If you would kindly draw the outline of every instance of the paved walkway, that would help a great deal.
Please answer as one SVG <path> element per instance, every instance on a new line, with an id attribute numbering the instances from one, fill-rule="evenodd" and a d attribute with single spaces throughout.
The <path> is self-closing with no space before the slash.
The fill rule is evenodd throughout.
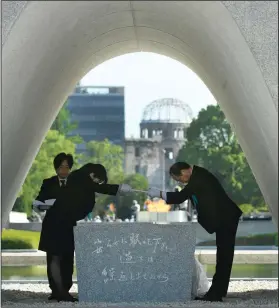
<path id="1" fill-rule="evenodd" d="M 232 281 L 230 284 L 229 292 L 228 296 L 223 303 L 213 303 L 192 301 L 183 303 L 169 303 L 165 304 L 161 303 L 132 303 L 134 304 L 122 303 L 116 304 L 100 303 L 96 304 L 92 303 L 61 303 L 53 302 L 51 303 L 46 300 L 49 290 L 48 285 L 44 284 L 2 284 L 2 308 L 35 308 L 40 307 L 47 308 L 54 307 L 59 308 L 74 307 L 81 308 L 85 307 L 100 308 L 184 308 L 201 308 L 205 307 L 216 308 L 222 307 L 233 308 L 242 308 L 246 307 L 257 308 L 267 307 L 269 308 L 278 307 L 278 281 Z M 75 296 L 77 291 L 77 286 L 75 283 L 71 291 Z"/>

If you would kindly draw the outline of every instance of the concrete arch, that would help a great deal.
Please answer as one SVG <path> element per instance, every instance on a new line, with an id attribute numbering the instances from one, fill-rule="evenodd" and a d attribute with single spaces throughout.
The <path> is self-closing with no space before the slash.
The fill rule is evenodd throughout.
<path id="1" fill-rule="evenodd" d="M 274 12 L 278 14 L 276 2 L 258 2 L 212 1 L 62 1 L 43 2 L 36 1 L 4 1 L 2 91 L 2 222 L 6 221 L 12 205 L 46 133 L 59 110 L 61 104 L 81 77 L 95 66 L 113 57 L 134 51 L 149 51 L 166 55 L 185 64 L 198 74 L 216 98 L 231 124 L 235 132 L 277 224 L 278 210 L 278 158 L 277 107 L 276 103 L 278 78 L 278 71 L 272 71 L 275 63 L 270 63 L 272 56 L 260 55 L 258 47 L 251 38 L 255 37 L 255 33 L 264 40 L 265 34 L 254 27 L 253 11 L 264 12 L 262 20 L 257 21 L 262 29 L 270 31 L 271 41 L 267 44 L 271 55 L 277 54 L 277 35 L 278 25 L 274 21 Z"/>

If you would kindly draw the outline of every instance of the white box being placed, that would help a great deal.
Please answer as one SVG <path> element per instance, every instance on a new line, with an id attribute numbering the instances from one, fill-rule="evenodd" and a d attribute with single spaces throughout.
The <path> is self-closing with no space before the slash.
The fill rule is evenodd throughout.
<path id="1" fill-rule="evenodd" d="M 141 211 L 137 213 L 137 222 L 187 222 L 188 220 L 186 211 L 180 211 L 160 212 L 155 212 Z"/>

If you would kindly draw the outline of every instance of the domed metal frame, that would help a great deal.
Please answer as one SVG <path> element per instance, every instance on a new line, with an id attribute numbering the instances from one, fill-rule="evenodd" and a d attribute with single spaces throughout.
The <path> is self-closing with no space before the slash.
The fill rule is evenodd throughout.
<path id="1" fill-rule="evenodd" d="M 162 99 L 154 100 L 145 107 L 142 118 L 142 122 L 157 122 L 178 123 L 190 123 L 193 118 L 193 114 L 192 110 L 188 104 L 178 99 L 174 98 L 164 98 Z"/>

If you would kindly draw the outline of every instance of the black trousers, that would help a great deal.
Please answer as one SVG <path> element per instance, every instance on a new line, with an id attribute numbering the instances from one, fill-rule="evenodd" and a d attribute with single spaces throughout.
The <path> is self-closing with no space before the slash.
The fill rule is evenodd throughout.
<path id="1" fill-rule="evenodd" d="M 217 248 L 216 259 L 216 268 L 215 273 L 213 277 L 212 284 L 207 294 L 219 297 L 226 297 L 228 289 L 230 280 L 231 271 L 233 263 L 235 244 L 236 235 L 239 219 L 237 218 L 230 223 L 225 224 L 218 228 L 216 232 L 216 244 Z"/>
<path id="2" fill-rule="evenodd" d="M 72 278 L 73 274 L 74 266 L 74 251 L 71 253 L 59 256 L 47 253 L 47 273 L 49 284 L 50 289 L 52 290 L 52 294 L 56 295 L 69 292 L 73 284 Z"/>

